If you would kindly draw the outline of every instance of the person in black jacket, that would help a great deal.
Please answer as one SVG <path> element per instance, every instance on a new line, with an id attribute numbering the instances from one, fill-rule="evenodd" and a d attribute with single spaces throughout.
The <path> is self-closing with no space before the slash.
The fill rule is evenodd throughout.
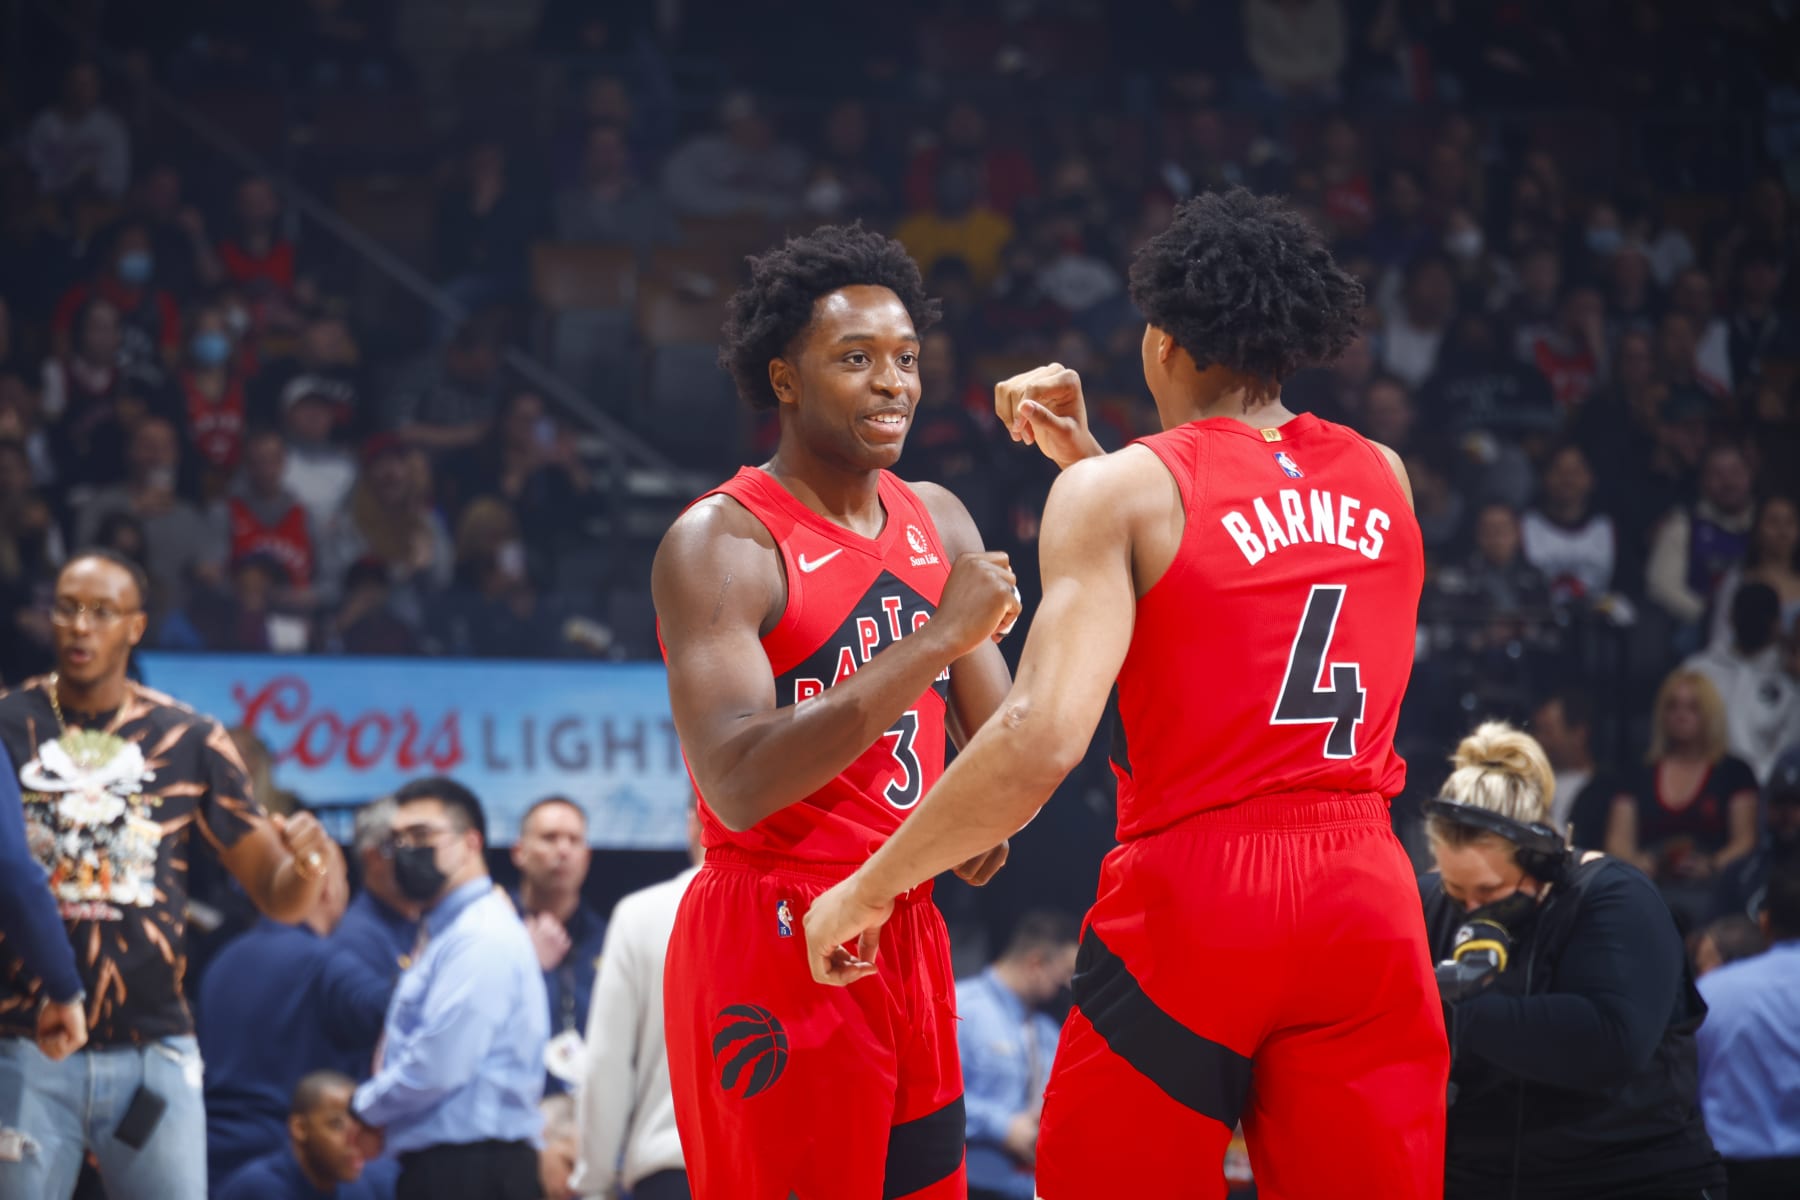
<path id="1" fill-rule="evenodd" d="M 1503 723 L 1486 723 L 1461 742 L 1439 799 L 1427 803 L 1427 828 L 1437 869 L 1419 879 L 1427 926 L 1444 1000 L 1453 1059 L 1446 1159 L 1446 1200 L 1609 1200 L 1722 1200 L 1726 1176 L 1698 1109 L 1695 1031 L 1705 1014 L 1671 913 L 1652 883 L 1634 867 L 1596 852 L 1571 851 L 1550 821 L 1555 777 L 1537 741 Z"/>

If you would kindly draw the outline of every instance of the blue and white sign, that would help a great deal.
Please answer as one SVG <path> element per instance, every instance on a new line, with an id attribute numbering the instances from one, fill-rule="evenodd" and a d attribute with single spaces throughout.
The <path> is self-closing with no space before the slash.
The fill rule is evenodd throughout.
<path id="1" fill-rule="evenodd" d="M 593 845 L 613 849 L 683 849 L 689 786 L 669 708 L 663 665 L 145 653 L 141 657 L 145 683 L 232 726 L 249 726 L 273 752 L 275 782 L 313 805 L 352 804 L 383 795 L 412 778 L 441 774 L 457 778 L 482 798 L 495 845 L 514 841 L 522 812 L 541 797 L 560 793 L 586 809 Z"/>

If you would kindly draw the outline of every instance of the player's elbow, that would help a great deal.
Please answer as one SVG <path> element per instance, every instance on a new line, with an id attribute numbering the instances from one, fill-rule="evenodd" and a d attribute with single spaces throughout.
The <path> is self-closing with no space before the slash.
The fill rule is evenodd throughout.
<path id="1" fill-rule="evenodd" d="M 757 810 L 753 797 L 742 788 L 720 780 L 716 785 L 701 784 L 700 793 L 705 800 L 707 808 L 725 829 L 734 833 L 743 833 L 756 825 L 764 814 Z"/>
<path id="2" fill-rule="evenodd" d="M 1019 777 L 1052 790 L 1079 764 L 1085 753 L 1087 740 L 1064 729 L 1053 706 L 1038 703 L 1027 697 L 1008 698 L 996 715 L 997 724 L 1010 749 L 1014 767 Z"/>

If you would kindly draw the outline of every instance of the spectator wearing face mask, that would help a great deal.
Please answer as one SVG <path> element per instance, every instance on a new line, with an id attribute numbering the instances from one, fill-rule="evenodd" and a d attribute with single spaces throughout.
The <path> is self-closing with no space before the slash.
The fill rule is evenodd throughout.
<path id="1" fill-rule="evenodd" d="M 213 499 L 222 494 L 241 461 L 248 416 L 244 379 L 234 362 L 235 345 L 222 308 L 210 306 L 197 310 L 193 316 L 181 366 L 176 373 L 188 446 L 201 471 L 203 494 Z"/>
<path id="2" fill-rule="evenodd" d="M 1428 805 L 1427 829 L 1435 869 L 1419 879 L 1426 928 L 1444 1002 L 1452 1058 L 1445 1161 L 1445 1195 L 1460 1200 L 1587 1200 L 1602 1196 L 1703 1200 L 1720 1197 L 1725 1172 L 1698 1110 L 1694 1039 L 1705 1013 L 1668 908 L 1640 873 L 1604 853 L 1567 849 L 1561 829 L 1548 828 L 1554 783 L 1550 765 L 1534 739 L 1502 723 L 1490 721 L 1461 741 L 1438 798 Z"/>
<path id="3" fill-rule="evenodd" d="M 72 343 L 76 318 L 91 299 L 105 299 L 118 314 L 120 337 L 117 365 L 124 370 L 141 372 L 153 382 L 160 381 L 163 363 L 175 360 L 181 348 L 181 313 L 175 298 L 158 284 L 149 231 L 141 222 L 128 221 L 116 227 L 102 268 L 93 278 L 74 284 L 58 299 L 51 317 L 52 346 L 59 356 L 67 353 Z"/>
<path id="4" fill-rule="evenodd" d="M 525 928 L 505 894 L 495 888 L 486 868 L 486 823 L 480 801 L 454 780 L 435 778 L 411 782 L 397 791 L 393 838 L 396 878 L 403 892 L 423 908 L 424 949 L 401 981 L 389 1010 L 380 1063 L 374 1077 L 357 1089 L 352 1108 L 365 1125 L 382 1130 L 386 1148 L 401 1158 L 398 1200 L 537 1200 L 540 1185 L 538 1151 L 548 1020 L 543 975 Z"/>
<path id="5" fill-rule="evenodd" d="M 1444 219 L 1444 232 L 1440 248 L 1451 264 L 1457 287 L 1459 307 L 1466 311 L 1490 311 L 1502 305 L 1516 285 L 1516 279 L 1510 267 L 1489 249 L 1484 231 L 1476 214 L 1468 208 L 1458 206 L 1450 209 Z"/>

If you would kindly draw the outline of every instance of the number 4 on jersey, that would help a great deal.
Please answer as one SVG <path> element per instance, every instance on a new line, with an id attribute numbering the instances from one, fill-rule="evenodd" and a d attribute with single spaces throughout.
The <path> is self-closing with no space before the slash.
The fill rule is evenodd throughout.
<path id="1" fill-rule="evenodd" d="M 1355 756 L 1355 728 L 1363 720 L 1366 692 L 1360 684 L 1360 664 L 1331 662 L 1329 688 L 1318 687 L 1325 672 L 1327 654 L 1346 593 L 1345 585 L 1313 585 L 1294 640 L 1280 695 L 1270 724 L 1330 724 L 1323 752 L 1328 759 L 1347 759 Z"/>

